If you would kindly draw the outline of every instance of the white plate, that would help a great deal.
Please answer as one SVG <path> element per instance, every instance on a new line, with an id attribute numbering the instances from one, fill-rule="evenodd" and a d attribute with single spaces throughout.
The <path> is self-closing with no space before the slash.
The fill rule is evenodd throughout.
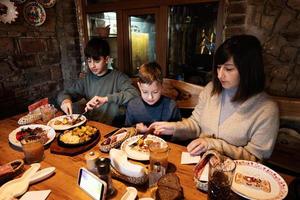
<path id="1" fill-rule="evenodd" d="M 48 126 L 39 124 L 30 124 L 32 125 L 27 125 L 21 126 L 14 130 L 9 134 L 9 142 L 14 145 L 18 147 L 21 147 L 21 143 L 16 139 L 16 136 L 17 132 L 21 131 L 21 129 L 24 129 L 29 128 L 33 129 L 38 127 L 43 129 L 43 130 L 47 131 L 47 137 L 50 139 L 43 145 L 46 145 L 53 141 L 56 135 L 55 130 L 52 128 Z"/>
<path id="2" fill-rule="evenodd" d="M 63 118 L 67 117 L 67 115 L 63 115 L 58 117 L 57 117 L 50 120 L 47 124 L 49 126 L 55 129 L 56 130 L 65 130 L 69 129 L 74 128 L 81 125 L 85 123 L 87 119 L 86 118 L 83 114 L 81 117 L 82 121 L 76 124 L 72 125 L 56 125 L 53 123 L 57 120 L 62 121 L 63 119 Z M 78 114 L 72 114 L 72 118 L 75 119 L 80 115 Z"/>
<path id="3" fill-rule="evenodd" d="M 149 160 L 150 153 L 148 152 L 150 151 L 146 152 L 138 151 L 130 147 L 129 145 L 137 141 L 142 135 L 137 135 L 132 137 L 131 137 L 124 141 L 121 146 L 121 150 L 125 151 L 127 154 L 128 158 L 135 159 L 133 160 L 145 161 Z M 156 136 L 152 135 L 148 135 L 145 140 L 151 139 L 152 140 L 155 142 L 167 143 L 164 140 Z"/>
<path id="4" fill-rule="evenodd" d="M 286 183 L 282 177 L 277 173 L 271 169 L 261 164 L 255 162 L 243 160 L 235 160 L 236 166 L 235 173 L 239 172 L 245 175 L 267 180 L 270 182 L 271 188 L 271 192 L 269 193 L 252 187 L 236 183 L 233 178 L 233 180 L 231 189 L 236 193 L 248 199 L 267 200 L 275 200 L 284 199 L 286 196 L 288 192 L 288 187 Z"/>

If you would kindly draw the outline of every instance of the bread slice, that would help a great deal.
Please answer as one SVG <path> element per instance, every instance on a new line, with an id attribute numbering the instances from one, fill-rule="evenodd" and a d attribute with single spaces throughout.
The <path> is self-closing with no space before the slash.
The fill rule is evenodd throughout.
<path id="1" fill-rule="evenodd" d="M 177 200 L 184 199 L 183 196 L 183 190 L 180 184 L 180 181 L 178 177 L 175 173 L 168 173 L 160 178 L 158 181 L 157 185 L 158 187 L 156 193 L 156 199 L 161 200 Z"/>
<path id="2" fill-rule="evenodd" d="M 182 191 L 173 189 L 166 186 L 160 186 L 157 188 L 156 195 L 156 199 L 159 200 L 179 200 L 184 199 L 183 196 Z"/>
<path id="3" fill-rule="evenodd" d="M 174 173 L 168 173 L 166 174 L 160 178 L 157 184 L 159 186 L 164 186 L 177 190 L 181 190 L 180 180 L 179 180 L 178 176 Z"/>

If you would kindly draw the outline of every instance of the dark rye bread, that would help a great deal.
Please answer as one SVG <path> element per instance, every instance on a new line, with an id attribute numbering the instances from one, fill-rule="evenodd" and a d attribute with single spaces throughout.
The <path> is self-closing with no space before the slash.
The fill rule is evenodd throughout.
<path id="1" fill-rule="evenodd" d="M 156 198 L 158 200 L 179 200 L 184 199 L 183 194 L 183 190 L 180 184 L 180 181 L 178 177 L 175 173 L 168 173 L 160 178 L 158 181 L 157 185 Z"/>

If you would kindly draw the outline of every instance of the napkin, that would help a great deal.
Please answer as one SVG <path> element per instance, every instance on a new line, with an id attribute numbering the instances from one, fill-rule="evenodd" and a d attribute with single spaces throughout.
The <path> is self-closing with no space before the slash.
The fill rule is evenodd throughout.
<path id="1" fill-rule="evenodd" d="M 186 152 L 182 152 L 181 159 L 181 164 L 193 164 L 198 163 L 201 157 L 199 156 L 191 156 L 190 153 Z"/>
<path id="2" fill-rule="evenodd" d="M 45 200 L 48 196 L 50 194 L 51 190 L 41 190 L 39 191 L 29 191 L 24 194 L 21 198 L 20 200 Z"/>
<path id="3" fill-rule="evenodd" d="M 128 161 L 126 152 L 116 149 L 111 149 L 109 153 L 109 154 L 111 161 L 112 166 L 118 171 L 122 174 L 131 177 L 141 177 L 145 175 L 145 170 L 142 166 L 135 164 L 132 163 Z"/>

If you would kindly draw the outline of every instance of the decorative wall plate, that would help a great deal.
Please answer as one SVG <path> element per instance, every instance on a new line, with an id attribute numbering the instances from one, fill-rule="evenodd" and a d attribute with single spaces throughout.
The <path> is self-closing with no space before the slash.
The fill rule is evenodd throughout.
<path id="1" fill-rule="evenodd" d="M 42 7 L 49 8 L 50 8 L 54 6 L 56 2 L 56 0 L 38 0 L 38 2 L 42 5 L 44 6 Z"/>
<path id="2" fill-rule="evenodd" d="M 43 24 L 45 22 L 46 18 L 46 13 L 42 5 L 36 2 L 29 2 L 24 6 L 24 10 L 23 11 L 24 17 L 27 23 L 34 26 L 39 26 Z"/>
<path id="3" fill-rule="evenodd" d="M 4 24 L 14 22 L 17 17 L 18 13 L 16 10 L 17 9 L 13 2 L 12 2 L 8 0 L 2 0 L 1 3 L 2 4 L 5 6 L 6 6 L 6 12 L 5 14 L 1 14 L 0 17 L 0 21 L 4 23 Z"/>
<path id="4" fill-rule="evenodd" d="M 21 4 L 25 2 L 27 0 L 11 0 L 17 4 Z"/>

